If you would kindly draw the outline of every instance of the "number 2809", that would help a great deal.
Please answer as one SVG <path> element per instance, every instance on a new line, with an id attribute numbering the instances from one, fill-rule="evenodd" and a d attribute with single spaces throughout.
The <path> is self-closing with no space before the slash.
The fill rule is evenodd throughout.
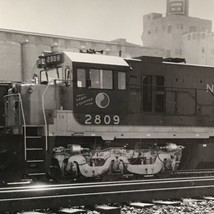
<path id="1" fill-rule="evenodd" d="M 118 125 L 120 122 L 120 117 L 117 115 L 103 115 L 105 116 L 97 115 L 93 115 L 93 116 L 89 114 L 87 114 L 86 116 L 85 114 L 85 119 L 84 123 L 87 125 L 96 124 L 96 125 L 103 124 L 107 125 L 111 124 Z"/>

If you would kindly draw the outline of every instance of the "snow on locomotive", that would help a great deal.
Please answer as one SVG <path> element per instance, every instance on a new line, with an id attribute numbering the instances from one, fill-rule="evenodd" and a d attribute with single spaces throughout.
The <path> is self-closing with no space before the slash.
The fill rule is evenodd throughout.
<path id="1" fill-rule="evenodd" d="M 10 180 L 22 178 L 38 178 L 45 176 L 59 180 L 72 181 L 90 179 L 122 179 L 130 176 L 134 178 L 154 175 L 164 172 L 174 172 L 179 169 L 213 168 L 214 160 L 212 153 L 214 148 L 213 143 L 214 110 L 213 83 L 214 68 L 166 62 L 162 58 L 152 57 L 142 57 L 138 59 L 123 59 L 119 57 L 93 54 L 65 52 L 44 52 L 39 58 L 34 73 L 32 83 L 17 83 L 12 86 L 5 97 L 5 128 L 1 136 L 0 165 L 0 180 Z"/>

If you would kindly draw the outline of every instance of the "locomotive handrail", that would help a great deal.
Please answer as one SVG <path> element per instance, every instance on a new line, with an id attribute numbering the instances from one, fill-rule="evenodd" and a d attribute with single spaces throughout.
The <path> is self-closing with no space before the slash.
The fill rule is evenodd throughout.
<path id="1" fill-rule="evenodd" d="M 44 97 L 46 92 L 51 85 L 50 83 L 53 82 L 55 86 L 55 84 L 57 79 L 52 79 L 47 85 L 43 93 L 42 94 L 42 109 L 44 121 L 45 129 L 45 148 L 47 152 L 48 148 L 48 133 L 47 120 L 45 112 L 45 106 Z"/>
<path id="2" fill-rule="evenodd" d="M 45 89 L 43 93 L 42 94 L 42 110 L 44 119 L 45 131 L 45 148 L 47 152 L 48 148 L 48 135 L 47 137 L 48 134 L 47 121 L 45 113 L 45 109 L 44 96 L 46 92 L 50 85 L 51 84 L 48 84 Z"/>
<path id="3" fill-rule="evenodd" d="M 182 87 L 166 86 L 161 85 L 147 84 L 143 84 L 129 83 L 128 86 L 132 86 L 133 87 L 135 86 L 140 88 L 142 86 L 149 86 L 153 88 L 158 88 L 169 89 L 173 90 L 174 89 L 179 90 L 177 89 L 186 90 L 195 90 L 206 91 L 210 91 L 206 88 L 201 88 L 191 87 L 193 88 L 187 87 Z M 213 94 L 214 96 L 214 93 L 210 92 Z"/>

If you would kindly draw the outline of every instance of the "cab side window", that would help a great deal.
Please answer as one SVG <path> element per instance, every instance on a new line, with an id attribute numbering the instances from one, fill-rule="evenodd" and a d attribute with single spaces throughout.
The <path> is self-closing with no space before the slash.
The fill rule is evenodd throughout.
<path id="1" fill-rule="evenodd" d="M 118 72 L 118 89 L 121 90 L 126 90 L 126 73 L 124 72 Z"/>
<path id="2" fill-rule="evenodd" d="M 86 87 L 86 70 L 84 69 L 79 69 L 81 68 L 77 69 L 77 87 L 81 88 Z"/>
<path id="3" fill-rule="evenodd" d="M 112 70 L 93 69 L 90 69 L 89 73 L 90 75 L 91 84 L 91 88 L 108 89 L 113 89 L 113 74 Z"/>

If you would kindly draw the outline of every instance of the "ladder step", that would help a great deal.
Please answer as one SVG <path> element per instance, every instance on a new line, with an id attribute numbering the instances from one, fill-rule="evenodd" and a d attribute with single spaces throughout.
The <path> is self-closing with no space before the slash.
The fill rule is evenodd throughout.
<path id="1" fill-rule="evenodd" d="M 39 163 L 44 162 L 44 160 L 40 160 L 42 159 L 38 160 L 27 160 L 27 163 Z"/>
<path id="2" fill-rule="evenodd" d="M 42 136 L 26 136 L 26 139 L 35 139 L 42 138 Z"/>
<path id="3" fill-rule="evenodd" d="M 39 176 L 46 175 L 46 173 L 44 172 L 38 172 L 36 173 L 28 173 L 28 176 Z"/>
<path id="4" fill-rule="evenodd" d="M 45 149 L 43 148 L 26 148 L 27 151 L 43 151 Z"/>
<path id="5" fill-rule="evenodd" d="M 45 145 L 43 133 L 44 133 L 44 125 L 27 125 L 23 126 L 24 131 L 25 151 L 25 155 L 26 167 L 25 171 L 26 175 L 27 176 L 34 179 L 38 179 L 38 177 L 47 175 L 46 174 L 45 155 Z"/>
<path id="6" fill-rule="evenodd" d="M 34 125 L 30 124 L 32 125 L 23 125 L 23 127 L 29 128 L 27 127 L 32 128 L 41 128 L 45 126 L 43 125 Z"/>

